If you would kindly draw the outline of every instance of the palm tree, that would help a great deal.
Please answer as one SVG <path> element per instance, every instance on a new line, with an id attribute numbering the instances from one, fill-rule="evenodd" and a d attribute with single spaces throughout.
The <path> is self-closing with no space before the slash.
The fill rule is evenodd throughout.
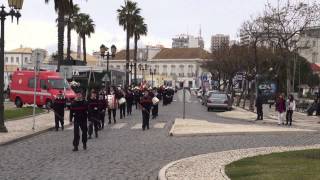
<path id="1" fill-rule="evenodd" d="M 82 13 L 80 13 L 75 19 L 74 25 L 75 23 L 75 29 L 76 31 L 82 39 L 83 41 L 83 59 L 86 64 L 86 36 L 90 37 L 93 32 L 94 34 L 95 30 L 95 25 L 93 21 L 88 14 Z"/>
<path id="2" fill-rule="evenodd" d="M 147 35 L 148 30 L 147 26 L 148 25 L 144 23 L 144 18 L 139 15 L 135 17 L 135 23 L 133 32 L 134 40 L 134 80 L 136 85 L 137 83 L 137 54 L 138 46 L 137 48 L 138 40 L 140 40 L 141 35 Z"/>
<path id="3" fill-rule="evenodd" d="M 74 22 L 76 18 L 76 17 L 79 13 L 80 9 L 78 5 L 76 3 L 74 6 L 73 4 L 71 11 L 70 11 L 65 19 L 65 23 L 67 30 L 67 60 L 71 60 L 71 31 L 75 29 L 75 25 Z"/>
<path id="4" fill-rule="evenodd" d="M 132 37 L 133 33 L 134 26 L 135 22 L 134 22 L 136 15 L 137 17 L 140 13 L 141 9 L 137 7 L 137 3 L 130 0 L 126 0 L 124 6 L 121 6 L 121 8 L 117 10 L 119 23 L 120 26 L 123 26 L 123 28 L 126 32 L 126 86 L 130 85 L 129 84 L 129 73 L 128 73 L 130 58 L 130 37 Z"/>
<path id="5" fill-rule="evenodd" d="M 64 45 L 64 31 L 65 23 L 64 18 L 67 13 L 71 11 L 70 10 L 72 6 L 70 6 L 72 2 L 69 0 L 54 0 L 55 10 L 58 14 L 58 61 L 57 70 L 59 73 L 60 69 L 61 62 L 64 58 L 64 51 L 63 53 Z M 49 0 L 45 0 L 45 3 L 49 3 L 51 1 Z"/>

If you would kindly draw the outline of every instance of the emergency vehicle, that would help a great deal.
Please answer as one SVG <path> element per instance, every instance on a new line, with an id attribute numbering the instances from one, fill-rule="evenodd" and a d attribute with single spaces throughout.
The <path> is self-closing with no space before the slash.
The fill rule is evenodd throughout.
<path id="1" fill-rule="evenodd" d="M 40 71 L 37 73 L 36 92 L 36 105 L 41 108 L 44 104 L 49 109 L 52 105 L 53 101 L 59 93 L 59 91 L 62 91 L 68 102 L 72 101 L 76 96 L 74 92 L 70 87 L 67 81 L 63 78 L 62 78 L 58 72 L 48 71 Z M 24 70 L 20 71 L 18 70 L 13 73 L 11 81 L 10 90 L 10 100 L 13 101 L 18 108 L 22 107 L 25 104 L 34 104 L 34 93 L 35 75 L 34 71 L 30 71 Z"/>

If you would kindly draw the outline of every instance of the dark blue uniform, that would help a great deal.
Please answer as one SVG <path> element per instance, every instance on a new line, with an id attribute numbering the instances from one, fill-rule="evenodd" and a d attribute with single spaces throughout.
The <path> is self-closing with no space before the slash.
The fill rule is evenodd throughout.
<path id="1" fill-rule="evenodd" d="M 140 103 L 142 110 L 142 119 L 143 117 L 142 129 L 145 130 L 145 128 L 149 129 L 149 125 L 150 113 L 151 108 L 153 104 L 152 103 L 152 99 L 149 96 L 141 98 Z"/>
<path id="2" fill-rule="evenodd" d="M 101 115 L 99 109 L 99 100 L 95 99 L 90 99 L 88 102 L 88 111 L 89 129 L 88 134 L 90 139 L 93 133 L 93 129 L 96 137 L 98 137 L 98 132 L 99 128 L 100 118 Z"/>
<path id="3" fill-rule="evenodd" d="M 54 99 L 53 106 L 53 108 L 55 116 L 55 128 L 57 132 L 59 128 L 59 122 L 60 122 L 62 130 L 64 129 L 64 112 L 66 105 L 66 100 L 64 96 L 60 95 L 58 95 L 58 97 Z"/>
<path id="4" fill-rule="evenodd" d="M 73 101 L 70 107 L 70 109 L 74 118 L 74 136 L 73 145 L 77 151 L 77 149 L 79 144 L 80 136 L 80 130 L 78 129 L 81 129 L 82 133 L 82 141 L 84 149 L 86 149 L 87 137 L 87 123 L 88 111 L 88 107 L 87 103 L 83 100 L 79 101 Z"/>

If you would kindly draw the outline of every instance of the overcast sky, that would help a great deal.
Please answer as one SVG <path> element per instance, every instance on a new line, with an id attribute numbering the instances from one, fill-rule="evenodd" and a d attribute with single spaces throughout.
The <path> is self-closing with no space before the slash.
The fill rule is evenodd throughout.
<path id="1" fill-rule="evenodd" d="M 145 18 L 149 31 L 148 36 L 142 39 L 142 45 L 152 45 L 161 44 L 167 47 L 171 47 L 171 39 L 176 35 L 186 33 L 197 36 L 201 25 L 202 35 L 205 41 L 205 46 L 208 50 L 210 46 L 210 37 L 214 34 L 221 33 L 230 35 L 232 39 L 236 39 L 238 34 L 239 28 L 244 20 L 249 19 L 251 15 L 254 15 L 262 11 L 267 0 L 136 0 L 139 6 L 142 10 L 142 14 Z M 25 0 L 19 25 L 13 24 L 9 18 L 6 22 L 6 50 L 14 49 L 20 46 L 36 48 L 44 48 L 52 52 L 56 51 L 57 41 L 57 30 L 55 20 L 58 17 L 54 10 L 53 4 L 53 0 L 49 4 L 45 4 L 43 0 Z M 87 41 L 87 52 L 91 54 L 94 50 L 98 50 L 99 46 L 103 43 L 108 46 L 115 44 L 120 49 L 125 48 L 125 33 L 122 28 L 118 24 L 116 10 L 125 2 L 121 0 L 73 0 L 81 6 L 81 11 L 90 14 L 96 25 L 96 33 L 91 36 Z M 74 31 L 73 36 L 72 49 L 76 50 L 76 35 Z M 0 0 L 0 3 L 7 5 L 7 0 Z M 277 0 L 268 0 L 273 3 Z"/>

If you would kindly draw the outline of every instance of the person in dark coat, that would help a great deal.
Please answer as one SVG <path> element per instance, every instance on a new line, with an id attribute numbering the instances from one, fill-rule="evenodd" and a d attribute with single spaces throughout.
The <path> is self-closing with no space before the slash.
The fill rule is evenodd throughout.
<path id="1" fill-rule="evenodd" d="M 59 91 L 59 93 L 56 98 L 55 98 L 53 103 L 53 107 L 55 118 L 55 130 L 58 131 L 59 127 L 59 122 L 61 125 L 61 129 L 64 130 L 64 112 L 66 105 L 66 99 L 62 93 L 62 91 Z"/>
<path id="2" fill-rule="evenodd" d="M 102 92 L 100 92 L 99 97 L 99 105 L 100 121 L 101 129 L 104 129 L 105 119 L 106 110 L 107 106 L 107 102 L 105 98 L 105 94 Z"/>
<path id="3" fill-rule="evenodd" d="M 144 96 L 141 98 L 140 103 L 141 108 L 142 112 L 142 118 L 143 120 L 142 125 L 142 129 L 145 130 L 145 128 L 149 129 L 150 109 L 151 111 L 152 104 L 152 100 L 150 96 L 149 95 L 148 91 L 145 91 Z"/>
<path id="4" fill-rule="evenodd" d="M 263 101 L 260 90 L 258 93 L 258 96 L 257 96 L 255 105 L 257 110 L 257 119 L 255 120 L 263 120 Z"/>
<path id="5" fill-rule="evenodd" d="M 152 107 L 152 119 L 155 119 L 158 115 L 158 102 L 157 104 L 153 104 Z M 150 97 L 152 98 L 156 98 L 155 97 L 159 99 L 158 96 L 158 94 L 155 89 L 154 91 L 150 93 Z"/>
<path id="6" fill-rule="evenodd" d="M 73 151 L 78 151 L 78 147 L 80 139 L 80 128 L 82 133 L 82 137 L 83 149 L 86 150 L 87 148 L 87 120 L 88 106 L 86 101 L 84 100 L 81 92 L 80 91 L 77 95 L 76 99 L 71 103 L 70 109 L 74 118 L 74 124 L 73 122 L 74 128 L 74 135 L 73 144 L 74 148 Z"/>
<path id="7" fill-rule="evenodd" d="M 132 114 L 132 109 L 134 98 L 133 94 L 131 90 L 127 90 L 126 96 L 127 106 L 127 114 L 130 115 Z"/>
<path id="8" fill-rule="evenodd" d="M 97 93 L 94 91 L 92 91 L 91 94 L 91 96 L 88 102 L 88 111 L 89 129 L 88 131 L 89 137 L 90 140 L 92 138 L 93 130 L 95 133 L 95 137 L 98 138 L 98 134 L 100 119 L 99 105 L 99 101 L 97 98 Z"/>

